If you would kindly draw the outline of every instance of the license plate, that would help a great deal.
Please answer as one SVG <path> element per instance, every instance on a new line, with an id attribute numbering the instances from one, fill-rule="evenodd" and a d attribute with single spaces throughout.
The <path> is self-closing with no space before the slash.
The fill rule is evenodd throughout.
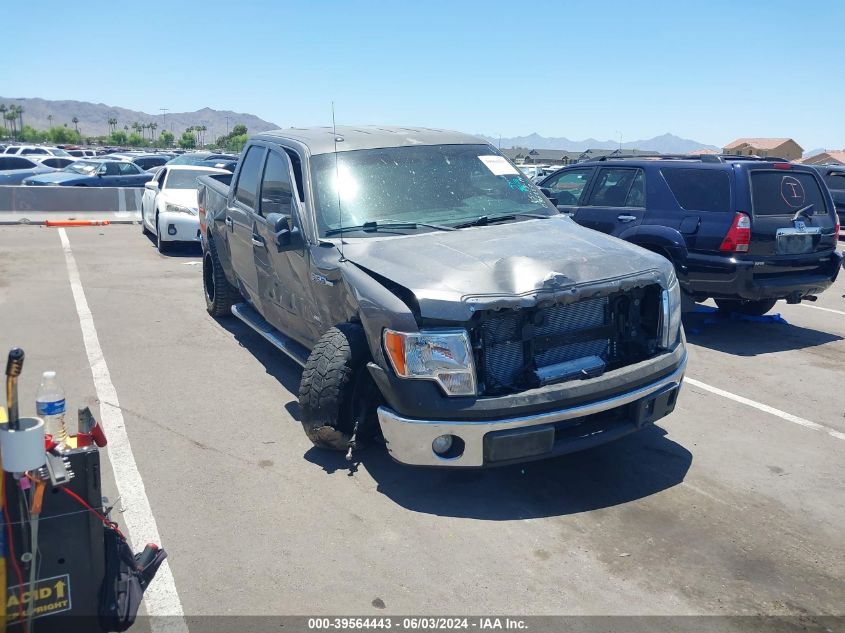
<path id="1" fill-rule="evenodd" d="M 788 255 L 808 253 L 813 251 L 816 241 L 820 235 L 821 229 L 817 227 L 810 227 L 808 228 L 782 228 L 777 230 L 776 237 L 776 248 L 778 253 Z"/>

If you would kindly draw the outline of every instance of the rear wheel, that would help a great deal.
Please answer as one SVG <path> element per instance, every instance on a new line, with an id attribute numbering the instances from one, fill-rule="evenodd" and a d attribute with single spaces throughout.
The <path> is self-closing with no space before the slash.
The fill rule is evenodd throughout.
<path id="1" fill-rule="evenodd" d="M 203 259 L 203 282 L 207 311 L 213 317 L 231 316 L 231 306 L 241 300 L 240 293 L 226 278 L 213 242 L 209 240 Z"/>
<path id="2" fill-rule="evenodd" d="M 776 305 L 777 299 L 772 299 L 753 301 L 734 300 L 722 299 L 716 299 L 715 301 L 720 310 L 725 312 L 743 314 L 751 316 L 762 316 L 771 310 Z"/>

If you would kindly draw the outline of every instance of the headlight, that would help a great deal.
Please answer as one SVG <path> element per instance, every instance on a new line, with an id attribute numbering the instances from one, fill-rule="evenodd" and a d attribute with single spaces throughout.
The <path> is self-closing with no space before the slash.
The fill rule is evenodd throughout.
<path id="1" fill-rule="evenodd" d="M 669 279 L 668 288 L 662 291 L 661 348 L 668 349 L 675 345 L 678 339 L 681 326 L 681 292 L 675 271 L 672 269 Z"/>
<path id="2" fill-rule="evenodd" d="M 197 215 L 197 210 L 179 205 L 168 203 L 165 206 L 165 210 L 168 212 L 179 213 L 183 213 L 193 215 Z"/>
<path id="3" fill-rule="evenodd" d="M 383 334 L 384 348 L 394 370 L 401 378 L 434 380 L 448 396 L 467 396 L 476 394 L 475 368 L 468 333 L 462 329 L 449 329 L 423 330 L 417 333 L 406 333 L 386 329 Z"/>

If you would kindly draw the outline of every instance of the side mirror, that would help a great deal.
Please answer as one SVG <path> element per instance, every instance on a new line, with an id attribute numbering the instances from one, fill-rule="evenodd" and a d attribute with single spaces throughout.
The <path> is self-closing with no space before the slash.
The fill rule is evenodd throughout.
<path id="1" fill-rule="evenodd" d="M 157 190 L 157 183 L 154 181 L 149 181 L 144 184 L 146 189 L 155 190 Z"/>
<path id="2" fill-rule="evenodd" d="M 267 223 L 272 227 L 274 235 L 274 242 L 278 252 L 297 249 L 300 245 L 302 241 L 300 229 L 296 226 L 292 226 L 291 216 L 278 213 L 270 213 L 266 218 Z"/>

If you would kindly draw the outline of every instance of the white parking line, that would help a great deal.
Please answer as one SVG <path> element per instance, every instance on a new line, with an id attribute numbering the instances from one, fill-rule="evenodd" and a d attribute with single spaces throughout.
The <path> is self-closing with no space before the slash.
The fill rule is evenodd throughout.
<path id="1" fill-rule="evenodd" d="M 64 252 L 70 283 L 96 391 L 100 404 L 101 420 L 109 442 L 107 448 L 119 494 L 126 509 L 123 515 L 128 531 L 128 536 L 137 552 L 147 543 L 161 543 L 159 532 L 130 445 L 118 399 L 98 338 L 93 318 L 81 282 L 77 266 L 65 229 L 58 230 Z M 166 559 L 145 593 L 146 612 L 152 616 L 177 616 L 150 618 L 150 624 L 153 630 L 174 633 L 187 633 L 187 626 L 171 570 Z"/>
<path id="2" fill-rule="evenodd" d="M 828 312 L 839 314 L 845 316 L 845 312 L 828 308 L 818 306 L 810 305 L 804 302 L 798 304 L 805 307 Z"/>
<path id="3" fill-rule="evenodd" d="M 832 428 L 785 412 L 775 408 L 709 385 L 688 377 L 685 377 L 684 381 L 692 385 L 713 393 L 778 417 L 813 430 L 824 432 L 833 437 L 841 440 L 845 440 L 845 433 L 836 430 Z"/>

